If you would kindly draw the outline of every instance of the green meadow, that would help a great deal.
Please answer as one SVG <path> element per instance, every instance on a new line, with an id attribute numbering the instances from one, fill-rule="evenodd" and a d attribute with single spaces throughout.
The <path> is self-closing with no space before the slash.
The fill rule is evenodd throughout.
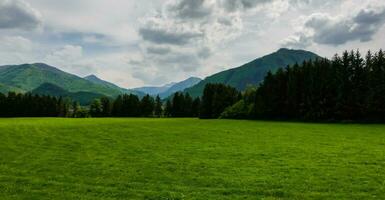
<path id="1" fill-rule="evenodd" d="M 252 121 L 177 119 L 58 119 L 40 118 L 38 119 L 0 119 L 0 199 L 169 199 L 385 199 L 385 125 L 333 124 L 322 124 Z"/>

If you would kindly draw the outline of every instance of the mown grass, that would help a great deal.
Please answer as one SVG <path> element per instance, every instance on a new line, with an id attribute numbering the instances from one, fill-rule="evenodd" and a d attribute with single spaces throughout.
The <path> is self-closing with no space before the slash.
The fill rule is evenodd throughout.
<path id="1" fill-rule="evenodd" d="M 218 120 L 181 119 L 0 119 L 0 199 L 198 199 L 385 199 L 385 125 L 319 124 L 285 123 L 275 122 Z"/>

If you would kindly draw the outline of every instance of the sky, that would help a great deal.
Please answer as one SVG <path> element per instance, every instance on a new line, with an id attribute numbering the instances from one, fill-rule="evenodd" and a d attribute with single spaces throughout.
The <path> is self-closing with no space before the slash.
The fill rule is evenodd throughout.
<path id="1" fill-rule="evenodd" d="M 0 0 L 0 65 L 31 63 L 46 63 L 67 72 L 81 76 L 94 75 L 123 87 L 130 88 L 152 85 L 159 85 L 183 80 L 191 76 L 204 77 L 223 70 L 236 67 L 262 56 L 276 51 L 280 48 L 302 49 L 312 51 L 323 57 L 330 57 L 345 50 L 376 51 L 385 47 L 385 0 L 379 0 L 128 0 Z"/>

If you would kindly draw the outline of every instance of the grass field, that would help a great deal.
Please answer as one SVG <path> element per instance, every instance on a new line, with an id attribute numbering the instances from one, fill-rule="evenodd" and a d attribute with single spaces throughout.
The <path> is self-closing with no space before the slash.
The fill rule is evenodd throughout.
<path id="1" fill-rule="evenodd" d="M 246 121 L 182 119 L 0 119 L 0 199 L 187 199 L 385 199 L 385 125 L 312 124 Z"/>

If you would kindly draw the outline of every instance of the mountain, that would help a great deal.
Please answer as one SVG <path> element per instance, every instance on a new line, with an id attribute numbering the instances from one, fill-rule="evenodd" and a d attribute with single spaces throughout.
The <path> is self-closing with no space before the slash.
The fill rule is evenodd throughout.
<path id="1" fill-rule="evenodd" d="M 184 91 L 194 97 L 201 96 L 203 92 L 205 85 L 209 83 L 221 83 L 229 85 L 234 87 L 241 91 L 245 89 L 248 85 L 256 85 L 262 82 L 264 78 L 268 71 L 274 72 L 280 68 L 297 63 L 301 63 L 304 61 L 319 58 L 319 56 L 311 52 L 302 50 L 293 50 L 282 48 L 276 52 L 254 60 L 250 62 L 239 67 L 227 70 L 213 75 L 206 78 L 202 81 L 196 85 Z"/>
<path id="2" fill-rule="evenodd" d="M 21 91 L 26 92 L 33 90 L 38 87 L 44 83 L 50 83 L 56 85 L 58 85 L 65 90 L 71 92 L 87 92 L 101 94 L 113 97 L 118 95 L 122 93 L 122 91 L 118 89 L 99 84 L 94 83 L 77 76 L 62 71 L 54 67 L 45 64 L 39 63 L 34 64 L 26 64 L 20 65 L 4 66 L 0 67 L 0 83 L 14 88 L 17 88 Z"/>
<path id="3" fill-rule="evenodd" d="M 80 103 L 82 105 L 88 105 L 95 99 L 102 97 L 106 95 L 96 93 L 79 91 L 81 92 L 70 92 L 54 84 L 48 83 L 44 83 L 30 92 L 33 94 L 44 95 L 46 95 L 58 97 L 69 98 Z"/>
<path id="4" fill-rule="evenodd" d="M 158 95 L 162 98 L 165 98 L 173 94 L 173 93 L 185 90 L 185 89 L 193 86 L 202 81 L 202 79 L 195 77 L 191 77 L 187 79 L 180 82 L 174 83 L 170 83 L 166 85 L 158 87 L 144 87 L 132 89 L 138 91 L 154 96 Z"/>
<path id="5" fill-rule="evenodd" d="M 159 95 L 161 98 L 165 98 L 177 92 L 185 90 L 185 89 L 193 86 L 197 84 L 202 81 L 202 79 L 195 77 L 191 77 L 187 79 L 178 83 L 176 83 L 169 88 L 165 91 L 159 94 Z"/>
<path id="6" fill-rule="evenodd" d="M 145 93 L 139 91 L 122 88 L 114 84 L 101 79 L 94 75 L 90 75 L 83 78 L 95 84 L 101 85 L 101 86 L 109 88 L 113 90 L 118 90 L 122 93 L 131 94 L 137 95 L 137 96 L 141 97 L 145 95 Z"/>
<path id="7" fill-rule="evenodd" d="M 177 83 L 170 83 L 168 84 L 167 84 L 163 86 L 155 87 L 157 86 L 151 86 L 145 87 L 135 88 L 132 90 L 138 91 L 143 93 L 148 94 L 152 96 L 155 96 L 162 93 L 166 91 L 175 84 Z"/>

